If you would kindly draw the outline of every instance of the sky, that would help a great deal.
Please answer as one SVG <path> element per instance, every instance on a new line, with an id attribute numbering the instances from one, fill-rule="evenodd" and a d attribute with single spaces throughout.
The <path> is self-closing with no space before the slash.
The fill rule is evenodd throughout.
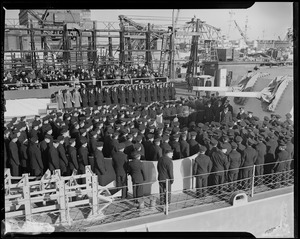
<path id="1" fill-rule="evenodd" d="M 258 2 L 248 9 L 232 9 L 234 13 L 230 22 L 230 13 L 231 9 L 183 9 L 179 10 L 178 21 L 178 25 L 183 24 L 194 16 L 210 25 L 214 26 L 221 29 L 221 34 L 227 36 L 229 32 L 229 39 L 234 40 L 241 38 L 240 34 L 233 21 L 234 19 L 242 30 L 245 31 L 245 24 L 247 18 L 248 24 L 247 36 L 249 40 L 262 39 L 278 39 L 278 35 L 282 39 L 284 38 L 288 28 L 293 26 L 293 2 Z M 151 9 L 119 10 L 94 10 L 91 11 L 91 19 L 97 21 L 114 22 L 118 22 L 118 15 L 124 15 L 129 17 L 139 23 L 147 23 L 172 26 L 172 9 L 168 10 Z M 18 18 L 19 10 L 7 10 L 6 18 Z M 104 28 L 104 25 L 98 24 L 98 28 Z M 175 9 L 175 16 L 177 12 L 177 9 Z M 231 24 L 230 31 L 229 31 L 229 27 Z M 119 27 L 116 23 L 115 26 Z"/>

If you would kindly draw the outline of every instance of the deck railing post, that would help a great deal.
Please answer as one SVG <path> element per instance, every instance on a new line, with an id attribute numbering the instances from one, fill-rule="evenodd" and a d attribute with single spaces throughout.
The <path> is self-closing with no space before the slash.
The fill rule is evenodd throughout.
<path id="1" fill-rule="evenodd" d="M 31 221 L 32 217 L 32 212 L 30 196 L 30 190 L 29 179 L 29 175 L 27 174 L 23 174 L 23 178 L 24 182 L 22 189 L 23 187 L 23 196 L 25 203 L 24 202 L 25 212 L 25 216 L 26 220 Z"/>
<path id="2" fill-rule="evenodd" d="M 169 209 L 168 207 L 169 205 L 168 195 L 169 191 L 168 193 L 169 189 L 169 179 L 166 179 L 166 186 L 165 199 L 166 197 L 165 202 L 165 215 L 168 215 L 168 211 Z"/>
<path id="3" fill-rule="evenodd" d="M 255 169 L 256 165 L 253 165 L 253 169 L 252 180 L 251 192 L 251 196 L 252 198 L 254 194 L 255 182 Z"/>

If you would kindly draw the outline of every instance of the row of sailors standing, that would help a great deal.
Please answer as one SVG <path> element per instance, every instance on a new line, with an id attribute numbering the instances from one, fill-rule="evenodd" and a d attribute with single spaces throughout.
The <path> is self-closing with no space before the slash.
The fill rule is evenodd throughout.
<path id="1" fill-rule="evenodd" d="M 73 94 L 69 91 L 71 90 L 67 88 L 64 94 L 60 89 L 57 93 L 55 97 L 59 109 L 66 109 L 74 107 L 89 107 L 114 104 L 128 104 L 128 105 L 149 103 L 158 101 L 162 101 L 175 100 L 176 91 L 173 82 L 167 83 L 142 84 L 130 85 L 120 85 L 116 86 L 99 88 L 100 87 L 81 88 L 80 91 L 75 87 Z"/>

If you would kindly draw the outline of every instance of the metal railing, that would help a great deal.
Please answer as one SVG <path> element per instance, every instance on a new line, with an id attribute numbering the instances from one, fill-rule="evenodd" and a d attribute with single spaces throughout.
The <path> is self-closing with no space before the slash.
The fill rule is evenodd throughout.
<path id="1" fill-rule="evenodd" d="M 86 199 L 85 204 L 77 206 L 67 206 L 70 200 L 66 200 L 64 207 L 48 212 L 41 212 L 30 215 L 30 220 L 39 222 L 43 222 L 58 226 L 61 224 L 61 216 L 62 214 L 69 219 L 64 225 L 61 230 L 66 231 L 82 231 L 86 227 L 105 224 L 113 222 L 126 220 L 143 216 L 157 214 L 165 214 L 186 208 L 203 205 L 228 205 L 233 194 L 237 192 L 244 192 L 248 197 L 252 197 L 257 194 L 281 188 L 289 187 L 294 185 L 294 171 L 291 167 L 292 159 L 280 162 L 275 162 L 234 169 L 184 177 L 182 180 L 192 178 L 193 182 L 190 188 L 181 190 L 168 190 L 168 180 L 139 184 L 145 186 L 164 181 L 167 185 L 165 191 L 137 198 L 133 198 L 130 192 L 125 200 L 120 197 L 114 197 L 111 203 L 104 202 L 100 202 L 96 206 L 86 195 L 82 195 L 82 199 Z M 204 187 L 194 187 L 197 178 L 207 178 L 209 184 Z M 6 217 L 6 219 L 12 219 L 21 225 L 26 221 L 26 215 Z M 264 175 L 257 175 L 257 167 L 269 168 L 271 170 Z M 213 183 L 216 176 L 220 177 L 224 176 L 224 181 L 218 184 Z M 109 189 L 120 192 L 124 188 L 128 190 L 128 186 L 123 187 L 114 187 Z M 241 175 L 237 179 L 231 181 L 229 176 L 236 173 Z M 277 165 L 282 167 L 282 171 L 274 172 L 270 171 Z M 247 178 L 243 176 L 245 172 L 249 170 Z M 5 200 L 10 200 L 6 196 Z M 93 209 L 96 207 L 98 212 Z"/>
<path id="2" fill-rule="evenodd" d="M 167 77 L 158 77 L 152 78 L 148 77 L 144 77 L 142 78 L 136 78 L 116 79 L 112 79 L 106 80 L 108 79 L 96 80 L 97 79 L 92 80 L 70 81 L 72 80 L 66 81 L 46 81 L 35 83 L 37 82 L 31 83 L 4 83 L 4 86 L 11 87 L 16 87 L 14 88 L 25 90 L 29 86 L 42 88 L 43 85 L 48 87 L 49 89 L 52 85 L 59 86 L 69 86 L 73 87 L 76 85 L 84 84 L 88 84 L 92 83 L 95 87 L 97 85 L 100 87 L 108 87 L 120 85 L 131 85 L 138 84 L 142 82 L 148 84 L 146 83 L 151 83 L 152 80 L 156 83 L 164 83 L 169 81 Z"/>

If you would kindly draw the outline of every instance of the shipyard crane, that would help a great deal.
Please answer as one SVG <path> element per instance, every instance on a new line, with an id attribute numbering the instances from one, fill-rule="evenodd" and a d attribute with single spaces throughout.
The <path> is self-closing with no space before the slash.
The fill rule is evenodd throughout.
<path id="1" fill-rule="evenodd" d="M 246 36 L 245 35 L 235 20 L 234 21 L 236 26 L 239 32 L 243 39 L 244 39 L 245 43 L 247 42 Z"/>

